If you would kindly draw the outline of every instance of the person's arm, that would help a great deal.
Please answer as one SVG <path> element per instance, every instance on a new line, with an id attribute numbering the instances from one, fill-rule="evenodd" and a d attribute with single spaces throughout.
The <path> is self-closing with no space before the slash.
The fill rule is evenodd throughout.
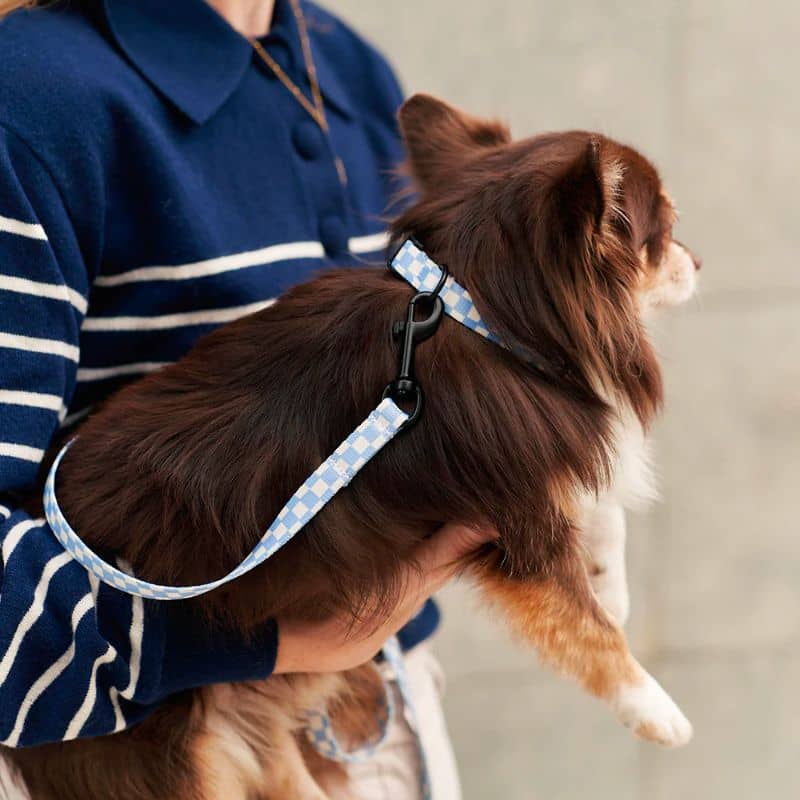
<path id="1" fill-rule="evenodd" d="M 58 188 L 38 156 L 14 133 L 0 126 L 0 741 L 7 745 L 36 744 L 50 735 L 47 725 L 37 724 L 33 733 L 29 722 L 43 710 L 35 695 L 39 676 L 67 652 L 60 634 L 70 637 L 71 594 L 60 604 L 57 592 L 69 570 L 63 556 L 40 571 L 56 550 L 46 552 L 46 543 L 55 541 L 44 520 L 30 517 L 21 507 L 21 500 L 36 488 L 44 453 L 57 431 L 74 391 L 79 359 L 79 331 L 87 306 L 88 278 L 76 234 Z M 99 635 L 89 636 L 88 626 L 81 620 L 81 641 L 91 645 L 90 653 L 101 652 L 105 644 Z M 64 719 L 54 720 L 53 729 L 65 732 L 77 710 L 65 702 Z M 65 668 L 62 674 L 76 686 L 87 677 Z M 32 691 L 30 709 L 23 709 L 25 698 Z"/>
<path id="2" fill-rule="evenodd" d="M 7 559 L 11 544 L 37 523 L 16 507 L 15 499 L 35 486 L 44 454 L 59 427 L 74 391 L 78 367 L 80 326 L 86 311 L 89 281 L 77 237 L 60 194 L 43 163 L 17 135 L 0 126 L 0 518 L 0 535 L 6 544 L 2 555 Z"/>
<path id="3" fill-rule="evenodd" d="M 22 501 L 41 484 L 41 463 L 69 406 L 79 375 L 80 327 L 86 312 L 90 278 L 85 255 L 95 258 L 101 233 L 95 220 L 102 218 L 102 192 L 85 176 L 57 183 L 45 162 L 18 136 L 0 124 L 0 743 L 16 747 L 113 731 L 141 717 L 142 711 L 169 693 L 215 681 L 264 677 L 272 671 L 277 645 L 275 625 L 270 622 L 248 639 L 209 630 L 207 625 L 179 608 L 144 602 L 101 586 L 65 554 L 44 519 L 32 517 L 22 509 Z M 89 220 L 73 209 L 99 208 Z"/>
<path id="4" fill-rule="evenodd" d="M 328 672 L 349 669 L 364 663 L 376 655 L 388 638 L 398 632 L 414 615 L 425 601 L 455 576 L 463 558 L 497 537 L 492 530 L 476 530 L 453 522 L 444 526 L 429 539 L 419 546 L 415 555 L 415 566 L 406 566 L 402 582 L 405 588 L 399 603 L 392 613 L 377 628 L 371 621 L 352 631 L 348 620 L 332 620 L 319 623 L 283 624 L 279 626 L 279 644 L 274 673 L 301 672 Z"/>

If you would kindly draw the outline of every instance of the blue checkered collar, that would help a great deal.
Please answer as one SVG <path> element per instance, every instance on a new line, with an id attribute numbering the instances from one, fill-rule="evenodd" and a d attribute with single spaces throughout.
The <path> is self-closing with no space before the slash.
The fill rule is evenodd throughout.
<path id="1" fill-rule="evenodd" d="M 448 273 L 439 294 L 446 314 L 467 328 L 512 353 L 529 368 L 550 380 L 560 381 L 572 379 L 573 374 L 564 360 L 550 356 L 549 360 L 538 354 L 529 346 L 524 347 L 516 343 L 503 339 L 493 332 L 482 318 L 468 290 L 462 286 Z M 431 292 L 437 287 L 445 271 L 436 264 L 413 238 L 406 239 L 388 261 L 389 268 L 404 279 L 419 292 Z"/>
<path id="2" fill-rule="evenodd" d="M 435 290 L 441 280 L 443 271 L 412 238 L 406 239 L 388 262 L 389 268 L 403 278 L 419 292 L 430 292 Z M 501 339 L 491 331 L 481 317 L 468 290 L 455 281 L 452 275 L 448 275 L 439 294 L 444 306 L 444 313 L 474 332 L 499 345 L 505 347 Z"/>

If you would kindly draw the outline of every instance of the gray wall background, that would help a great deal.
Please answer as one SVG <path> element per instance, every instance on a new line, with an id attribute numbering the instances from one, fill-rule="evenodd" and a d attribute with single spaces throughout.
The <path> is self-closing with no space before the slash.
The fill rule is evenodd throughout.
<path id="1" fill-rule="evenodd" d="M 700 295 L 691 305 L 665 316 L 656 335 L 666 370 L 667 410 L 655 434 L 663 503 L 630 520 L 629 557 L 634 611 L 629 629 L 635 652 L 673 694 L 696 725 L 695 740 L 687 749 L 672 752 L 636 742 L 597 702 L 538 667 L 534 657 L 511 644 L 504 631 L 481 611 L 466 586 L 454 586 L 444 597 L 446 619 L 438 647 L 450 677 L 446 704 L 468 800 L 528 800 L 706 798 L 725 800 L 800 797 L 800 229 L 797 222 L 800 193 L 800 11 L 793 2 L 728 0 L 545 1 L 410 0 L 400 3 L 327 0 L 389 55 L 409 91 L 430 91 L 470 111 L 508 119 L 517 135 L 568 127 L 594 128 L 635 144 L 657 163 L 683 215 L 676 234 L 705 258 Z"/>

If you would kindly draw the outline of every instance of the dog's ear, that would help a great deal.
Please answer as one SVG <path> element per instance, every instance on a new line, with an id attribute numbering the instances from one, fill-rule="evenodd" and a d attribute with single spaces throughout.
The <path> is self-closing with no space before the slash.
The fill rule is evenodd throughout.
<path id="1" fill-rule="evenodd" d="M 407 147 L 412 175 L 423 189 L 435 183 L 440 176 L 459 162 L 461 158 L 479 148 L 495 147 L 511 141 L 508 128 L 499 122 L 482 120 L 468 115 L 429 95 L 416 94 L 404 103 L 399 112 L 400 128 Z"/>
<path id="2" fill-rule="evenodd" d="M 622 170 L 618 161 L 606 153 L 601 137 L 593 136 L 580 149 L 577 155 L 570 158 L 560 172 L 555 177 L 549 193 L 550 206 L 556 218 L 550 221 L 556 223 L 550 230 L 559 230 L 568 241 L 578 241 L 599 230 L 605 220 L 619 211 L 616 202 L 622 179 Z"/>

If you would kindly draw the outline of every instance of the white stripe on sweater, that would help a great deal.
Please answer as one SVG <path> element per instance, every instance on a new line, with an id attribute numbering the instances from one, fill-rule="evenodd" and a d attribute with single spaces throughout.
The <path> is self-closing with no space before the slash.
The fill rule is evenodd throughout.
<path id="1" fill-rule="evenodd" d="M 107 367 L 95 368 L 79 368 L 77 371 L 77 380 L 80 382 L 88 382 L 107 379 L 120 376 L 140 374 L 154 371 L 168 365 L 171 362 L 139 362 Z"/>
<path id="2" fill-rule="evenodd" d="M 115 713 L 115 724 L 113 732 L 124 730 L 127 724 L 119 702 L 120 696 L 126 699 L 132 699 L 137 688 L 141 665 L 141 651 L 143 636 L 143 601 L 141 597 L 131 596 L 131 624 L 129 630 L 129 637 L 131 650 L 129 664 L 129 679 L 127 687 L 120 692 L 115 685 L 109 688 L 109 697 Z M 122 559 L 117 558 L 117 565 L 120 569 L 129 574 L 133 574 L 130 565 Z"/>
<path id="3" fill-rule="evenodd" d="M 62 396 L 37 392 L 13 390 L 6 390 L 0 389 L 0 404 L 18 405 L 22 406 L 39 408 L 54 411 L 60 415 L 64 409 Z"/>
<path id="4" fill-rule="evenodd" d="M 90 591 L 74 606 L 71 619 L 72 640 L 67 650 L 40 675 L 27 692 L 20 706 L 14 727 L 9 735 L 2 743 L 11 747 L 16 747 L 29 712 L 35 702 L 69 665 L 74 659 L 76 647 L 76 634 L 78 626 L 86 613 L 93 609 L 95 605 L 93 596 Z"/>
<path id="5" fill-rule="evenodd" d="M 67 741 L 78 737 L 84 725 L 90 716 L 95 704 L 97 695 L 97 672 L 101 666 L 114 660 L 117 654 L 115 648 L 109 645 L 105 652 L 94 661 L 86 695 L 81 705 L 68 726 L 62 740 Z M 115 713 L 119 709 L 115 708 Z"/>
<path id="6" fill-rule="evenodd" d="M 87 300 L 75 290 L 63 284 L 55 284 L 40 282 L 8 275 L 0 275 L 0 290 L 2 290 L 62 301 L 69 303 L 77 309 L 81 314 L 85 314 L 87 307 Z"/>
<path id="7" fill-rule="evenodd" d="M 44 450 L 20 444 L 4 442 L 0 442 L 0 457 L 4 457 L 13 458 L 39 464 L 44 456 Z"/>
<path id="8" fill-rule="evenodd" d="M 99 592 L 100 585 L 100 581 L 97 576 L 90 572 L 88 574 L 88 578 L 90 585 L 90 589 L 93 599 L 94 604 L 96 605 Z"/>
<path id="9" fill-rule="evenodd" d="M 376 252 L 384 250 L 388 244 L 389 238 L 388 233 L 384 231 L 378 233 L 357 237 L 350 238 L 348 246 L 351 252 L 357 254 Z"/>
<path id="10" fill-rule="evenodd" d="M 114 712 L 115 722 L 113 732 L 117 732 L 123 730 L 127 724 L 119 702 L 120 691 L 114 686 L 109 686 L 109 698 Z M 117 652 L 113 645 L 109 644 L 108 648 L 103 656 L 96 661 L 92 672 L 91 681 L 95 681 L 97 668 L 100 664 L 112 661 L 116 658 Z M 100 581 L 95 575 L 90 573 L 88 576 L 90 584 L 92 597 L 94 606 L 96 607 L 100 586 Z M 121 559 L 117 559 L 117 565 L 122 569 Z M 89 692 L 92 688 L 90 683 Z M 132 618 L 134 613 L 132 609 Z M 79 729 L 76 734 L 80 733 Z M 94 702 L 92 702 L 92 709 Z"/>
<path id="11" fill-rule="evenodd" d="M 11 510 L 5 506 L 0 505 L 0 517 L 4 519 L 8 519 L 11 515 Z"/>
<path id="12" fill-rule="evenodd" d="M 94 285 L 104 287 L 116 286 L 129 283 L 149 281 L 172 281 L 206 277 L 212 275 L 276 262 L 308 258 L 324 258 L 324 247 L 317 241 L 302 241 L 276 245 L 176 266 L 154 266 L 137 268 L 114 275 L 100 276 L 94 280 Z"/>
<path id="13" fill-rule="evenodd" d="M 59 340 L 31 337 L 3 332 L 0 332 L 0 348 L 6 348 L 60 356 L 68 359 L 76 363 L 79 361 L 79 348 Z"/>
<path id="14" fill-rule="evenodd" d="M 130 673 L 128 686 L 120 692 L 121 696 L 129 700 L 133 698 L 137 687 L 140 673 L 144 624 L 143 599 L 138 596 L 132 596 L 131 621 L 129 633 L 131 647 L 130 662 Z M 131 565 L 122 559 L 118 558 L 117 565 L 120 569 L 128 574 L 133 575 Z"/>
<path id="15" fill-rule="evenodd" d="M 200 278 L 232 271 L 279 262 L 303 259 L 324 259 L 325 253 L 323 245 L 317 241 L 299 241 L 273 245 L 257 249 L 179 265 L 139 267 L 112 275 L 101 275 L 95 279 L 94 285 L 101 287 L 112 287 L 131 283 L 153 281 L 174 281 Z M 389 240 L 386 231 L 373 234 L 350 238 L 348 243 L 349 251 L 359 254 L 383 250 Z"/>
<path id="16" fill-rule="evenodd" d="M 25 614 L 16 629 L 7 650 L 0 662 L 0 687 L 2 687 L 14 663 L 20 647 L 26 635 L 40 617 L 44 609 L 44 603 L 49 587 L 52 578 L 58 570 L 73 560 L 70 553 L 64 552 L 52 558 L 45 564 L 40 580 L 35 590 L 31 606 Z"/>
<path id="17" fill-rule="evenodd" d="M 3 564 L 7 564 L 9 559 L 17 546 L 24 536 L 31 530 L 35 528 L 44 528 L 45 520 L 41 518 L 35 519 L 25 519 L 15 524 L 8 533 L 3 541 L 2 548 L 2 560 Z"/>
<path id="18" fill-rule="evenodd" d="M 223 324 L 263 309 L 273 304 L 275 300 L 271 299 L 241 306 L 218 309 L 213 309 L 156 316 L 88 317 L 83 321 L 82 330 L 94 332 L 101 331 L 109 332 L 124 331 L 159 330 L 206 324 Z"/>
<path id="19" fill-rule="evenodd" d="M 43 228 L 40 224 L 32 223 L 28 223 L 18 220 L 2 216 L 0 216 L 0 232 L 5 232 L 23 236 L 29 238 L 47 241 L 47 236 Z"/>

